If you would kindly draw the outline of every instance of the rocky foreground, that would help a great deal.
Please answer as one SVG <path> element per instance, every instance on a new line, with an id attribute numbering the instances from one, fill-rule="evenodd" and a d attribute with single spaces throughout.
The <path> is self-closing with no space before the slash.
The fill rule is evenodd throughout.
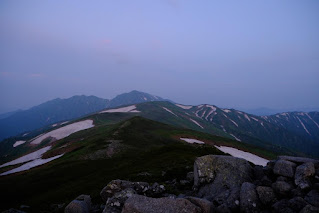
<path id="1" fill-rule="evenodd" d="M 103 188 L 100 194 L 105 203 L 101 205 L 92 205 L 90 195 L 81 195 L 66 206 L 65 212 L 69 213 L 78 212 L 82 212 L 127 213 L 131 212 L 142 213 L 169 213 L 173 212 L 196 213 L 204 212 L 202 213 L 216 212 L 220 213 L 235 212 L 281 212 L 290 213 L 299 212 L 303 213 L 314 212 L 319 212 L 319 161 L 314 159 L 284 156 L 279 157 L 277 160 L 269 162 L 265 167 L 252 165 L 243 159 L 227 156 L 206 155 L 196 159 L 194 165 L 194 172 L 188 173 L 184 180 L 180 180 L 177 184 L 176 180 L 169 181 L 162 185 L 155 183 L 151 185 L 145 182 L 133 182 L 122 180 L 113 180 Z M 169 189 L 177 189 L 183 194 L 176 195 L 168 193 Z"/>

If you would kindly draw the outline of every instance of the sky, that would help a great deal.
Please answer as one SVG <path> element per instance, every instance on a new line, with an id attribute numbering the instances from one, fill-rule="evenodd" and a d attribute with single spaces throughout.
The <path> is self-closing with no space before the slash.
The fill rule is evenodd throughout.
<path id="1" fill-rule="evenodd" d="M 25 109 L 55 98 L 66 98 L 76 95 L 93 95 L 103 98 L 112 98 L 121 93 L 137 90 L 160 96 L 184 104 L 197 104 L 206 103 L 228 108 L 253 108 L 264 107 L 280 109 L 311 107 L 319 107 L 319 0 L 269 0 L 265 1 L 247 0 L 198 0 L 97 0 L 93 1 L 71 0 L 15 0 L 0 0 L 0 113 L 21 109 Z"/>

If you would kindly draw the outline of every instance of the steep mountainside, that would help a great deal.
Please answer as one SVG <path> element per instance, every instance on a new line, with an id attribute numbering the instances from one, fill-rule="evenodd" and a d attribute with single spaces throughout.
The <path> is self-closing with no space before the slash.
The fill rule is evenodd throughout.
<path id="1" fill-rule="evenodd" d="M 12 136 L 44 127 L 48 125 L 67 120 L 75 119 L 101 110 L 107 108 L 111 108 L 130 104 L 134 104 L 152 101 L 163 101 L 163 98 L 134 90 L 128 93 L 121 94 L 110 100 L 100 98 L 93 96 L 76 96 L 66 99 L 55 99 L 34 107 L 28 110 L 20 111 L 9 114 L 10 115 L 5 114 L 3 119 L 0 118 L 0 140 Z"/>
<path id="2" fill-rule="evenodd" d="M 34 107 L 28 110 L 21 111 L 14 114 L 6 118 L 0 120 L 0 140 L 5 138 L 11 136 L 26 132 L 46 126 L 58 122 L 78 118 L 87 114 L 93 113 L 105 108 L 107 106 L 108 100 L 103 99 L 93 96 L 74 96 L 67 99 L 55 99 Z"/>

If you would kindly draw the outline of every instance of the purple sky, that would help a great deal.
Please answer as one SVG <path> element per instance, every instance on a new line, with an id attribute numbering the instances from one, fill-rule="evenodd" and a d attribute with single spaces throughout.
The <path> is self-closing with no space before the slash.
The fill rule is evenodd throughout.
<path id="1" fill-rule="evenodd" d="M 208 103 L 223 107 L 246 108 L 266 107 L 287 109 L 305 107 L 319 107 L 319 0 L 270 0 L 266 1 L 210 0 L 195 1 L 187 0 L 119 0 L 113 1 L 47 0 L 0 0 L 0 113 L 21 108 L 24 109 L 57 97 L 64 98 L 82 94 L 108 98 L 112 98 L 118 94 L 136 89 L 186 104 Z"/>

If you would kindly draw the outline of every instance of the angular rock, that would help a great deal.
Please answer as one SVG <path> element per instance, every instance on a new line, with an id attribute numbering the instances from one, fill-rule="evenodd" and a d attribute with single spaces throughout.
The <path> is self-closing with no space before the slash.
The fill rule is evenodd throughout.
<path id="1" fill-rule="evenodd" d="M 276 196 L 272 188 L 271 187 L 259 186 L 255 188 L 256 189 L 259 199 L 264 205 L 270 205 L 274 204 L 277 200 Z"/>
<path id="2" fill-rule="evenodd" d="M 135 190 L 138 194 L 142 194 L 148 190 L 149 190 L 150 187 L 148 183 L 144 182 L 132 182 L 124 180 L 113 180 L 105 186 L 100 193 L 100 195 L 103 201 L 106 202 L 108 198 L 109 198 L 113 197 L 115 193 L 119 192 L 127 188 L 131 188 Z"/>
<path id="3" fill-rule="evenodd" d="M 203 197 L 209 200 L 213 200 L 213 197 L 228 189 L 236 187 L 240 187 L 243 182 L 248 182 L 252 180 L 253 171 L 251 166 L 246 160 L 229 156 L 206 155 L 196 159 L 194 165 L 194 188 L 198 188 L 198 196 Z"/>
<path id="4" fill-rule="evenodd" d="M 134 212 L 139 213 L 173 213 L 177 212 L 190 213 L 198 213 L 202 212 L 202 210 L 187 199 L 181 199 L 159 198 L 151 198 L 144 196 L 138 195 L 134 195 L 131 197 L 126 201 L 122 210 L 122 213 L 130 213 Z"/>
<path id="5" fill-rule="evenodd" d="M 300 157 L 286 156 L 279 156 L 278 159 L 280 160 L 284 160 L 292 162 L 299 164 L 311 162 L 315 164 L 319 164 L 319 160 L 317 160 L 309 158 Z"/>
<path id="6" fill-rule="evenodd" d="M 201 208 L 202 212 L 203 213 L 211 213 L 213 210 L 213 204 L 209 201 L 207 200 L 194 197 L 186 197 L 185 199 L 189 200 L 192 203 L 197 206 Z"/>
<path id="7" fill-rule="evenodd" d="M 307 205 L 309 204 L 301 197 L 295 197 L 291 199 L 290 199 L 288 203 L 289 203 L 289 207 L 294 210 L 298 212 L 302 209 Z"/>
<path id="8" fill-rule="evenodd" d="M 89 213 L 91 208 L 91 199 L 90 195 L 80 195 L 74 200 L 69 203 L 66 207 L 64 212 L 67 213 Z"/>
<path id="9" fill-rule="evenodd" d="M 289 205 L 289 201 L 287 199 L 283 199 L 277 202 L 272 206 L 273 210 L 273 212 L 280 213 L 294 213 L 296 212 L 292 210 Z"/>
<path id="10" fill-rule="evenodd" d="M 194 180 L 194 172 L 188 172 L 186 176 L 186 179 L 191 182 L 195 181 Z"/>
<path id="11" fill-rule="evenodd" d="M 319 191 L 317 190 L 311 190 L 305 197 L 304 199 L 310 204 L 316 207 L 319 207 Z"/>
<path id="12" fill-rule="evenodd" d="M 146 191 L 146 195 L 150 197 L 158 197 L 163 196 L 161 195 L 165 192 L 165 188 L 164 185 L 161 185 L 155 182 L 149 189 L 149 190 Z"/>
<path id="13" fill-rule="evenodd" d="M 312 162 L 308 162 L 301 165 L 296 168 L 295 177 L 295 184 L 301 188 L 302 190 L 310 188 L 311 184 L 310 178 L 315 175 L 315 168 L 313 163 Z"/>
<path id="14" fill-rule="evenodd" d="M 300 212 L 301 213 L 318 213 L 319 212 L 319 208 L 309 205 L 305 206 Z"/>
<path id="15" fill-rule="evenodd" d="M 136 191 L 131 188 L 127 188 L 119 192 L 115 193 L 115 195 L 107 200 L 103 213 L 120 213 L 124 204 L 126 200 L 136 194 Z"/>
<path id="16" fill-rule="evenodd" d="M 282 181 L 276 181 L 276 182 L 272 184 L 272 187 L 276 193 L 281 194 L 279 195 L 287 196 L 293 188 L 289 183 Z"/>
<path id="17" fill-rule="evenodd" d="M 235 212 L 239 210 L 240 191 L 240 187 L 237 187 L 224 191 L 218 195 L 214 198 L 213 203 L 217 208 L 220 213 L 220 211 L 224 212 L 229 211 Z M 228 210 L 225 209 L 226 206 Z M 223 206 L 224 207 L 219 207 L 219 206 Z"/>
<path id="18" fill-rule="evenodd" d="M 275 164 L 273 169 L 273 173 L 280 176 L 283 176 L 291 178 L 294 177 L 294 171 L 296 167 L 296 164 L 289 161 L 283 160 L 277 160 Z"/>
<path id="19" fill-rule="evenodd" d="M 260 212 L 260 206 L 259 201 L 255 187 L 252 183 L 246 182 L 242 184 L 240 194 L 240 211 L 242 212 L 249 213 Z"/>

